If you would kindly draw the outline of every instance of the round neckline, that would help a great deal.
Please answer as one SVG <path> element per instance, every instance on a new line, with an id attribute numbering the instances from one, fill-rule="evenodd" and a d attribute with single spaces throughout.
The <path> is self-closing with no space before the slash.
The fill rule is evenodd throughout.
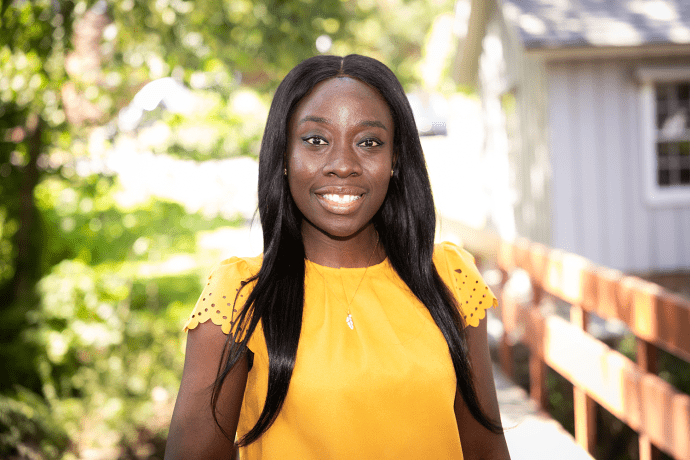
<path id="1" fill-rule="evenodd" d="M 312 265 L 318 270 L 334 271 L 343 272 L 352 272 L 368 270 L 376 270 L 385 266 L 388 262 L 388 257 L 386 256 L 382 261 L 376 264 L 371 265 L 367 267 L 331 267 L 319 264 L 310 260 L 305 258 L 305 265 Z"/>

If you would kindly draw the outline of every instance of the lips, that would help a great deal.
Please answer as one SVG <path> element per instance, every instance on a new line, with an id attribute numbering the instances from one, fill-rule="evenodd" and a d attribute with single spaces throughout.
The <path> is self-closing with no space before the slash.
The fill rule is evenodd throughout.
<path id="1" fill-rule="evenodd" d="M 363 202 L 364 191 L 358 188 L 328 187 L 319 189 L 314 192 L 320 203 L 326 210 L 336 214 L 348 214 L 357 210 Z"/>

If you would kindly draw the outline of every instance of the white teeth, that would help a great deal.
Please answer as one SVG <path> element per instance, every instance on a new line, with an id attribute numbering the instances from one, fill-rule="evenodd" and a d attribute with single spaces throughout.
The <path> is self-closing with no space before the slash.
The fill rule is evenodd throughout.
<path id="1" fill-rule="evenodd" d="M 324 199 L 340 204 L 345 204 L 350 203 L 360 198 L 360 195 L 346 195 L 328 194 L 324 194 L 323 197 Z"/>

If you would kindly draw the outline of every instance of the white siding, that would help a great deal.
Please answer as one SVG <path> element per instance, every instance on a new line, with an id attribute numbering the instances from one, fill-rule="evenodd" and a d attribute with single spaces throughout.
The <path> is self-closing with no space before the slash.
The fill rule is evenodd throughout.
<path id="1" fill-rule="evenodd" d="M 690 217 L 690 213 L 686 213 L 679 216 L 679 228 L 678 233 L 682 235 L 690 235 Z M 690 245 L 687 240 L 681 240 L 680 249 L 679 251 L 684 261 L 690 261 Z"/>
<path id="2" fill-rule="evenodd" d="M 679 215 L 678 218 L 678 232 L 680 235 L 690 235 L 690 212 L 686 212 Z M 686 240 L 681 240 L 680 247 L 678 251 L 685 262 L 686 267 L 690 258 L 690 244 L 686 236 Z"/>
<path id="3" fill-rule="evenodd" d="M 544 89 L 546 82 L 545 69 L 540 62 L 529 59 L 523 59 L 521 69 L 521 83 L 517 90 L 517 100 L 521 131 L 521 150 L 523 154 L 519 163 L 518 176 L 520 182 L 521 199 L 518 204 L 516 222 L 519 233 L 539 242 L 549 243 L 551 239 L 551 209 L 549 200 L 551 172 L 547 132 L 547 99 Z"/>
<path id="4" fill-rule="evenodd" d="M 552 176 L 553 246 L 578 253 L 600 264 L 631 272 L 641 272 L 690 268 L 690 204 L 673 208 L 651 208 L 644 200 L 642 158 L 643 150 L 639 140 L 642 124 L 638 86 L 633 77 L 633 66 L 630 62 L 594 61 L 549 64 L 548 68 L 549 123 Z"/>
<path id="5" fill-rule="evenodd" d="M 607 260 L 609 265 L 617 267 L 626 267 L 630 265 L 629 258 L 629 251 L 626 247 L 626 238 L 621 236 L 626 233 L 626 222 L 629 217 L 626 207 L 622 205 L 625 194 L 624 171 L 628 170 L 624 156 L 630 150 L 625 150 L 622 143 L 621 134 L 624 130 L 622 126 L 626 112 L 620 98 L 613 100 L 611 104 L 605 103 L 598 104 L 594 119 L 601 121 L 597 125 L 601 133 L 601 147 L 604 154 L 600 155 L 601 175 L 604 196 L 611 197 L 601 201 L 603 219 L 599 227 L 602 232 L 602 257 Z M 623 84 L 624 77 L 616 66 L 609 63 L 604 63 L 601 70 L 602 74 L 597 94 L 598 100 L 605 101 L 607 96 L 616 93 Z"/>
<path id="6" fill-rule="evenodd" d="M 492 209 L 512 209 L 516 235 L 585 256 L 599 264 L 635 273 L 665 270 L 690 269 L 690 202 L 664 208 L 650 206 L 644 194 L 644 150 L 641 137 L 646 121 L 643 116 L 640 85 L 634 74 L 640 66 L 671 63 L 687 65 L 687 58 L 664 58 L 590 59 L 580 56 L 577 61 L 543 61 L 527 53 L 497 9 L 487 32 L 481 72 L 483 76 L 494 76 L 494 83 L 483 80 L 483 103 L 487 114 L 495 113 L 500 105 L 500 91 L 514 94 L 517 105 L 515 125 L 517 129 L 506 146 L 506 122 L 487 124 L 485 150 L 497 157 L 506 158 L 512 177 L 500 190 L 509 190 L 505 197 L 492 199 Z M 500 38 L 500 59 L 488 59 L 487 43 L 494 44 Z"/>
<path id="7" fill-rule="evenodd" d="M 609 102 L 596 100 L 595 70 L 591 63 L 585 63 L 574 69 L 572 76 L 573 82 L 572 93 L 580 95 L 575 100 L 573 113 L 574 122 L 571 128 L 574 132 L 574 139 L 575 147 L 573 155 L 577 167 L 571 172 L 576 175 L 578 201 L 575 210 L 581 236 L 581 252 L 586 258 L 602 257 L 602 236 L 601 232 L 604 216 L 600 213 L 603 181 L 601 180 L 600 159 L 603 154 L 601 133 L 598 127 L 599 120 L 595 120 L 595 112 L 600 104 Z"/>
<path id="8" fill-rule="evenodd" d="M 680 255 L 677 250 L 676 242 L 678 238 L 677 236 L 677 225 L 675 225 L 675 212 L 673 208 L 669 208 L 652 211 L 653 218 L 651 228 L 653 249 L 652 252 L 653 257 L 652 261 L 653 265 L 662 269 L 670 269 L 681 264 Z"/>
<path id="9" fill-rule="evenodd" d="M 568 128 L 572 122 L 572 113 L 569 82 L 567 69 L 561 66 L 550 69 L 549 90 L 548 89 L 550 106 L 558 109 L 549 111 L 550 140 L 552 171 L 552 183 L 551 187 L 552 199 L 553 238 L 551 244 L 555 247 L 575 253 L 581 246 L 579 242 L 579 229 L 577 223 L 575 207 L 578 201 L 576 195 L 576 182 L 574 145 L 574 132 Z"/>
<path id="10" fill-rule="evenodd" d="M 624 207 L 630 211 L 627 223 L 629 235 L 626 239 L 626 246 L 630 259 L 627 264 L 618 268 L 628 271 L 638 272 L 650 270 L 653 266 L 650 232 L 650 215 L 645 205 L 644 194 L 642 147 L 640 143 L 638 134 L 642 132 L 641 105 L 637 88 L 623 78 L 619 90 L 621 97 L 621 110 L 623 117 L 622 131 L 618 134 L 620 138 L 624 153 L 623 157 L 626 168 L 621 174 L 624 179 L 625 194 L 621 201 Z"/>
<path id="11" fill-rule="evenodd" d="M 499 12 L 487 29 L 480 71 L 482 84 L 482 94 L 487 118 L 498 119 L 491 114 L 501 105 L 501 96 L 509 93 L 515 96 L 516 113 L 507 115 L 512 118 L 507 123 L 514 123 L 518 134 L 511 132 L 512 136 L 504 154 L 508 156 L 510 171 L 510 183 L 505 186 L 514 192 L 514 196 L 502 197 L 503 204 L 513 209 L 514 223 L 517 234 L 549 245 L 551 241 L 551 216 L 550 197 L 551 176 L 547 132 L 547 96 L 544 90 L 546 75 L 544 67 L 540 62 L 526 56 L 519 42 L 500 21 Z M 501 123 L 486 124 L 486 150 L 500 146 L 507 133 L 505 117 L 501 117 Z M 493 44 L 494 39 L 500 39 L 502 50 L 502 61 L 499 65 L 491 58 L 494 53 Z M 494 65 L 498 68 L 485 68 Z M 492 48 L 487 50 L 487 43 Z"/>

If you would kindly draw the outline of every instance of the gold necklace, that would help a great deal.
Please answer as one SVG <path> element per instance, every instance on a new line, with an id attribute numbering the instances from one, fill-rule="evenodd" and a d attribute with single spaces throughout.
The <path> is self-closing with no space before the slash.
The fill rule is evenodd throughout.
<path id="1" fill-rule="evenodd" d="M 377 240 L 375 245 L 370 255 L 366 265 L 364 273 L 357 286 L 353 295 L 351 299 L 347 305 L 347 310 L 346 323 L 351 330 L 354 330 L 354 322 L 351 313 L 350 308 L 363 281 L 366 275 L 367 271 L 369 267 L 374 254 L 378 246 L 379 240 L 379 235 L 377 231 Z M 326 280 L 323 274 L 317 269 L 316 271 Z"/>
<path id="2" fill-rule="evenodd" d="M 366 275 L 366 273 L 369 267 L 374 254 L 377 248 L 379 241 L 379 236 L 377 232 L 377 240 L 373 250 L 369 257 L 364 273 L 358 284 L 352 297 L 347 306 L 347 310 L 346 323 L 352 331 L 354 328 L 354 321 L 353 321 L 350 309 L 352 303 Z"/>

